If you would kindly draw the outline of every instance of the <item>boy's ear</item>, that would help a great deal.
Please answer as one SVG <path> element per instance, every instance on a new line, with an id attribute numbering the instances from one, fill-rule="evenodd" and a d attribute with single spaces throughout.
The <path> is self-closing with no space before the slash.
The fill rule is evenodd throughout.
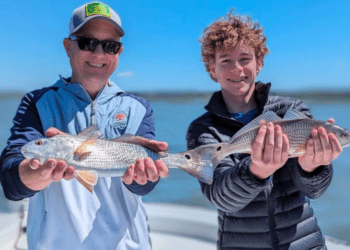
<path id="1" fill-rule="evenodd" d="M 257 60 L 256 69 L 256 70 L 258 74 L 262 68 L 263 64 L 262 66 L 262 61 L 261 60 Z"/>
<path id="2" fill-rule="evenodd" d="M 210 72 L 213 78 L 217 78 L 216 70 L 215 65 L 211 65 L 210 68 Z"/>

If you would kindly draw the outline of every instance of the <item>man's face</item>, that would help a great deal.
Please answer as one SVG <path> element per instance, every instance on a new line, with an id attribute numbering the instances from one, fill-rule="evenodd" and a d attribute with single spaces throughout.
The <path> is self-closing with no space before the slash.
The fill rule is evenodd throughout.
<path id="1" fill-rule="evenodd" d="M 101 87 L 107 83 L 109 78 L 116 68 L 118 64 L 119 55 L 123 49 L 121 48 L 118 54 L 113 55 L 105 53 L 100 43 L 94 51 L 86 51 L 79 49 L 77 41 L 72 41 L 69 39 L 64 39 L 64 46 L 68 55 L 72 69 L 72 75 L 71 82 L 79 82 L 85 86 L 90 85 L 96 85 Z M 120 38 L 114 26 L 108 22 L 101 20 L 91 20 L 85 24 L 81 30 L 75 35 L 98 39 L 99 40 L 111 40 L 120 41 Z"/>
<path id="2" fill-rule="evenodd" d="M 261 62 L 256 60 L 255 54 L 252 48 L 241 43 L 236 46 L 232 51 L 216 52 L 215 59 L 215 64 L 210 67 L 210 72 L 213 77 L 216 78 L 220 85 L 222 90 L 234 96 L 245 96 L 252 92 L 251 88 L 255 86 L 255 79 L 262 66 Z"/>

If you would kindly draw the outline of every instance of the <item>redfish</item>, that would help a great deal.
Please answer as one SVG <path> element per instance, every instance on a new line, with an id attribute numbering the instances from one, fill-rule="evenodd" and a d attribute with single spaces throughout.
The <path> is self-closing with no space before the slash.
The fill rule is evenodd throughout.
<path id="1" fill-rule="evenodd" d="M 93 192 L 93 187 L 97 182 L 98 176 L 105 177 L 122 176 L 130 165 L 135 163 L 137 159 L 151 157 L 154 161 L 160 159 L 170 168 L 179 168 L 187 172 L 205 183 L 211 184 L 213 175 L 213 166 L 212 161 L 215 145 L 207 145 L 199 147 L 195 149 L 175 154 L 168 153 L 163 151 L 159 152 L 147 144 L 147 139 L 141 137 L 130 135 L 123 135 L 112 140 L 105 139 L 102 133 L 98 130 L 97 126 L 94 125 L 87 128 L 77 135 L 65 134 L 56 136 L 49 138 L 43 138 L 32 141 L 26 144 L 21 148 L 21 152 L 26 158 L 31 159 L 36 158 L 43 164 L 47 159 L 52 158 L 59 160 L 65 160 L 67 164 L 75 167 L 75 177 L 81 184 L 91 192 Z"/>
<path id="2" fill-rule="evenodd" d="M 288 110 L 283 119 L 278 116 L 272 111 L 267 112 L 257 117 L 241 129 L 232 137 L 230 142 L 214 144 L 217 152 L 213 160 L 215 166 L 225 157 L 234 153 L 251 153 L 252 151 L 251 146 L 261 126 L 269 122 L 281 126 L 282 132 L 287 135 L 289 142 L 289 158 L 298 157 L 305 154 L 308 139 L 312 138 L 311 133 L 313 128 L 323 127 L 329 133 L 333 133 L 337 138 L 342 147 L 350 146 L 350 142 L 349 131 L 334 124 L 328 122 L 312 119 L 311 119 L 302 113 L 294 110 Z"/>

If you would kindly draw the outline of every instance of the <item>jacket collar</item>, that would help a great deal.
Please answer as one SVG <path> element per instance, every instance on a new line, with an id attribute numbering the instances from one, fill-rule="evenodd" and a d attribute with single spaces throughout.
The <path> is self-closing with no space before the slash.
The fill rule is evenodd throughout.
<path id="1" fill-rule="evenodd" d="M 231 119 L 230 115 L 228 111 L 222 95 L 222 91 L 216 91 L 212 96 L 209 102 L 205 107 L 205 109 L 209 112 L 222 117 L 226 118 Z M 259 81 L 260 82 L 256 82 L 254 94 L 256 102 L 258 107 L 258 111 L 257 114 L 261 113 L 267 101 L 270 88 L 271 87 L 271 83 L 269 83 L 265 84 Z"/>
<path id="2" fill-rule="evenodd" d="M 74 83 L 70 82 L 70 78 L 64 78 L 60 76 L 60 79 L 56 82 L 54 86 L 58 88 L 62 88 L 74 95 L 74 96 L 87 102 L 91 102 L 92 101 L 90 97 L 84 87 L 79 83 Z M 119 88 L 115 83 L 109 80 L 109 83 L 100 90 L 96 98 L 94 99 L 98 102 L 96 103 L 105 102 L 117 95 L 125 92 Z"/>

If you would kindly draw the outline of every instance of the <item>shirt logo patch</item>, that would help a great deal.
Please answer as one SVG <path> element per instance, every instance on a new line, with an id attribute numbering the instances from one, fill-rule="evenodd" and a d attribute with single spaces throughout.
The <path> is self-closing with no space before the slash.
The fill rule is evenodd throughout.
<path id="1" fill-rule="evenodd" d="M 86 5 L 86 17 L 88 17 L 94 15 L 102 15 L 111 18 L 111 14 L 109 6 L 105 5 L 107 4 L 96 3 L 93 3 Z"/>
<path id="2" fill-rule="evenodd" d="M 126 127 L 128 118 L 126 113 L 124 112 L 120 112 L 114 116 L 114 119 L 115 121 L 113 126 L 116 128 L 121 129 L 125 129 Z"/>

